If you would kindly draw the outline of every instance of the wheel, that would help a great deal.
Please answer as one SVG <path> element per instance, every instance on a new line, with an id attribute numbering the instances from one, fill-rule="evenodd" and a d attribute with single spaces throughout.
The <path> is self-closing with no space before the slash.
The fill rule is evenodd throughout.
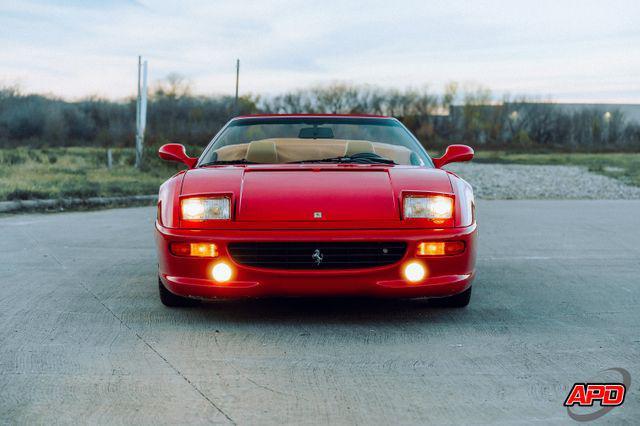
<path id="1" fill-rule="evenodd" d="M 432 299 L 436 306 L 457 308 L 461 308 L 465 307 L 469 304 L 471 296 L 472 291 L 472 287 L 470 287 L 461 293 L 452 296 L 434 299 Z"/>
<path id="2" fill-rule="evenodd" d="M 176 295 L 170 292 L 162 283 L 160 279 L 158 279 L 159 291 L 160 300 L 165 306 L 170 307 L 188 307 L 197 305 L 201 302 L 195 299 L 187 298 Z"/>

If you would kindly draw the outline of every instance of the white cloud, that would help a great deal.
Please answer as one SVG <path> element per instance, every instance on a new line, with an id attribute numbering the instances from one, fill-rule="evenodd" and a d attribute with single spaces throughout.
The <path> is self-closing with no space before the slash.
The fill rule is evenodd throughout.
<path id="1" fill-rule="evenodd" d="M 337 80 L 399 87 L 428 85 L 437 89 L 450 80 L 478 82 L 500 92 L 562 98 L 640 101 L 640 5 L 634 1 L 536 1 L 500 1 L 478 2 L 454 1 L 336 2 L 272 1 L 231 2 L 219 1 L 163 2 L 115 1 L 40 2 L 24 1 L 0 4 L 0 80 L 20 83 L 25 90 L 74 97 L 96 94 L 117 99 L 134 94 L 137 53 L 148 58 L 152 82 L 176 71 L 188 77 L 200 93 L 232 93 L 235 57 L 241 57 L 241 88 L 242 92 L 269 93 Z"/>

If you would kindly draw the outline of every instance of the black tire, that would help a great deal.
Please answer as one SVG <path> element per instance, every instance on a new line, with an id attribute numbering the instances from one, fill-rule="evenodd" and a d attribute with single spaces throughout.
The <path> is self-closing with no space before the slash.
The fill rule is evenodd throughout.
<path id="1" fill-rule="evenodd" d="M 176 295 L 170 292 L 162 283 L 160 279 L 158 279 L 159 293 L 160 299 L 163 304 L 168 307 L 189 307 L 199 305 L 200 301 L 195 299 L 187 298 Z"/>
<path id="2" fill-rule="evenodd" d="M 467 306 L 470 302 L 472 290 L 472 287 L 470 287 L 461 293 L 451 296 L 442 298 L 432 299 L 434 305 L 444 307 L 459 308 L 463 308 Z"/>

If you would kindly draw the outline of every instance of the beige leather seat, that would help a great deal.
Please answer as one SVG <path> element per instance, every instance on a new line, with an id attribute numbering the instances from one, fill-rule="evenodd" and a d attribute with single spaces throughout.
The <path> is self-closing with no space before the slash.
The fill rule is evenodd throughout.
<path id="1" fill-rule="evenodd" d="M 258 141 L 252 141 L 249 145 L 246 154 L 246 160 L 250 162 L 269 164 L 279 163 L 276 146 L 273 140 L 260 140 Z"/>
<path id="2" fill-rule="evenodd" d="M 400 164 L 410 165 L 411 150 L 403 146 L 360 140 L 333 139 L 320 142 L 307 139 L 289 138 L 271 138 L 222 147 L 217 150 L 218 160 L 229 161 L 245 159 L 252 162 L 268 164 L 275 164 L 340 156 L 344 155 L 349 156 L 362 152 L 375 153 L 385 158 L 389 158 Z"/>
<path id="3" fill-rule="evenodd" d="M 375 153 L 373 144 L 370 141 L 354 140 L 347 141 L 344 156 L 348 156 L 360 153 Z"/>

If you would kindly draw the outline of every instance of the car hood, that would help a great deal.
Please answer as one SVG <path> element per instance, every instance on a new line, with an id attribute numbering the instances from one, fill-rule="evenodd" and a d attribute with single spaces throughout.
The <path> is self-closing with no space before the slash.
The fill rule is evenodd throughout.
<path id="1" fill-rule="evenodd" d="M 200 168 L 188 171 L 184 178 L 181 195 L 186 196 L 212 194 L 226 194 L 232 197 L 235 222 L 281 221 L 286 222 L 315 222 L 368 221 L 383 222 L 400 220 L 400 201 L 402 191 L 427 191 L 452 193 L 451 183 L 443 170 L 412 167 L 387 167 L 364 165 L 313 165 L 297 165 L 293 166 L 276 166 L 214 167 Z"/>

